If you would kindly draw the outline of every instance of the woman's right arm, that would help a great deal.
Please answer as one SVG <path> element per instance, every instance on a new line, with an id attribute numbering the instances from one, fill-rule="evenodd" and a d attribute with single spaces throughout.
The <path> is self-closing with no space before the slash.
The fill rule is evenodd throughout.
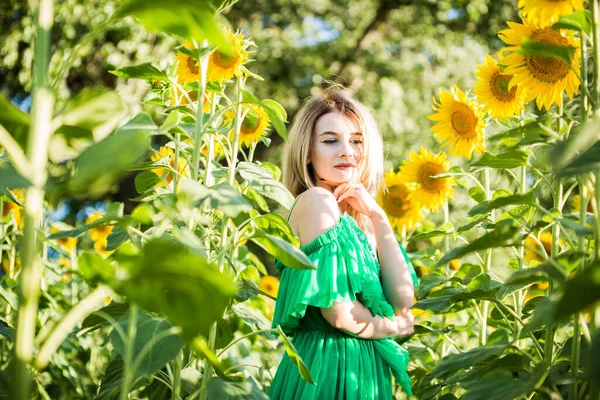
<path id="1" fill-rule="evenodd" d="M 321 308 L 321 312 L 323 316 L 332 326 L 336 328 L 364 339 L 379 339 L 397 336 L 407 336 L 413 333 L 414 318 L 410 312 L 405 314 L 395 315 L 396 321 L 378 315 L 373 316 L 370 310 L 359 301 L 351 302 L 337 303 L 328 308 Z"/>

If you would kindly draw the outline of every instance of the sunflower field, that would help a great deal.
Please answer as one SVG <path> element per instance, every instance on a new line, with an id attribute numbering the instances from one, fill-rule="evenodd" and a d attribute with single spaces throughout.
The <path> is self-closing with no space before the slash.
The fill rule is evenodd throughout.
<path id="1" fill-rule="evenodd" d="M 250 14 L 237 1 L 97 0 L 103 11 L 88 20 L 88 31 L 64 21 L 86 13 L 79 2 L 39 0 L 0 10 L 1 21 L 24 21 L 22 32 L 30 41 L 28 73 L 16 74 L 32 103 L 27 111 L 5 92 L 10 79 L 0 83 L 0 357 L 0 399 L 265 399 L 279 361 L 286 351 L 306 381 L 313 377 L 283 330 L 270 327 L 279 283 L 272 262 L 277 258 L 292 268 L 314 268 L 284 217 L 295 199 L 281 181 L 280 161 L 268 151 L 286 140 L 292 102 L 283 94 L 297 84 L 318 91 L 323 75 L 315 72 L 305 83 L 277 70 L 286 82 L 282 89 L 260 75 L 274 73 L 260 68 L 266 53 L 278 59 L 286 56 L 279 46 L 287 34 L 298 47 L 307 46 L 291 29 L 257 45 L 249 33 L 253 24 L 236 27 L 235 10 L 267 25 L 261 36 L 288 15 L 273 4 L 265 14 Z M 386 187 L 377 198 L 419 274 L 420 284 L 412 311 L 416 322 L 413 335 L 400 341 L 410 354 L 409 372 L 418 399 L 600 399 L 600 208 L 600 0 L 513 0 L 502 3 L 515 19 L 502 21 L 493 35 L 494 51 L 460 60 L 454 73 L 437 83 L 434 70 L 422 67 L 436 57 L 430 38 L 418 43 L 426 55 L 416 70 L 437 85 L 424 121 L 409 126 L 419 132 L 396 143 L 404 155 L 388 151 Z M 107 31 L 141 39 L 127 43 L 129 54 L 147 53 L 144 63 L 124 56 L 105 74 L 144 93 L 135 113 L 128 113 L 126 93 L 72 77 L 83 56 Z M 429 1 L 393 6 L 382 0 L 369 29 L 386 19 L 431 22 Z M 356 77 L 348 86 L 361 101 L 384 110 L 358 88 L 375 78 L 347 60 L 330 68 L 332 75 Z M 451 22 L 498 5 L 479 0 L 464 8 L 461 2 L 443 2 Z M 133 190 L 120 201 L 115 199 L 115 188 L 130 176 Z M 353 50 L 380 46 L 367 29 Z M 8 50 L 17 42 L 14 31 L 2 34 Z M 329 34 L 322 42 L 338 40 L 334 29 L 324 30 L 322 21 L 315 25 Z M 6 49 L 0 72 L 17 59 Z M 121 47 L 113 46 L 102 55 L 115 60 Z M 292 54 L 303 68 L 311 69 L 306 58 Z M 387 77 L 378 89 L 395 87 Z M 386 142 L 387 122 L 378 121 Z M 407 398 L 396 384 L 395 399 Z M 463 79 L 460 70 L 473 71 L 472 78 Z M 326 14 L 316 2 L 311 12 Z M 404 52 L 414 44 L 406 38 Z M 424 122 L 430 131 L 415 129 Z M 82 86 L 71 94 L 64 88 Z M 87 70 L 99 69 L 88 61 Z"/>

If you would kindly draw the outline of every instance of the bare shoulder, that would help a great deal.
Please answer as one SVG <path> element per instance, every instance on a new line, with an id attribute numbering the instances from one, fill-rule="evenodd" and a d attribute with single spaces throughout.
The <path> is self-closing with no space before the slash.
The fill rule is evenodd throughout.
<path id="1" fill-rule="evenodd" d="M 294 207 L 293 214 L 290 219 L 290 224 L 297 233 L 302 245 L 308 244 L 318 236 L 330 229 L 338 223 L 340 216 L 339 207 L 337 201 L 332 193 L 323 188 L 317 187 L 313 187 L 299 195 L 296 206 Z"/>

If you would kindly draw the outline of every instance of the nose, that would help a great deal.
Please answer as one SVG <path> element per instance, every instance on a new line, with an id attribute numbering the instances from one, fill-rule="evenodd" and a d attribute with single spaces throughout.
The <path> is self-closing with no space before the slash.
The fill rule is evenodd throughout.
<path id="1" fill-rule="evenodd" d="M 340 158 L 346 158 L 353 157 L 354 155 L 354 151 L 351 144 L 348 142 L 342 142 L 342 143 L 339 154 Z"/>

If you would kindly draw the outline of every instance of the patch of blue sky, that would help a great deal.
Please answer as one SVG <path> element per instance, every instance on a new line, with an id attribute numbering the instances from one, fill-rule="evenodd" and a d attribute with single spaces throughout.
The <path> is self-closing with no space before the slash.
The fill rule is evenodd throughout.
<path id="1" fill-rule="evenodd" d="M 107 207 L 106 203 L 102 202 L 103 201 L 99 201 L 92 205 L 87 205 L 81 208 L 78 213 L 76 217 L 78 221 L 82 221 L 86 219 L 89 215 L 95 212 L 106 212 Z"/>
<path id="2" fill-rule="evenodd" d="M 447 16 L 450 21 L 452 21 L 464 16 L 464 10 L 455 8 L 450 8 L 447 12 Z"/>
<path id="3" fill-rule="evenodd" d="M 340 36 L 340 32 L 330 26 L 321 18 L 312 16 L 304 17 L 302 24 L 302 34 L 294 42 L 295 45 L 299 47 L 309 47 L 324 42 L 328 42 L 335 39 Z"/>
<path id="4" fill-rule="evenodd" d="M 58 222 L 62 221 L 69 215 L 71 208 L 67 201 L 61 201 L 56 209 L 51 209 L 48 213 L 48 219 L 53 222 Z"/>

